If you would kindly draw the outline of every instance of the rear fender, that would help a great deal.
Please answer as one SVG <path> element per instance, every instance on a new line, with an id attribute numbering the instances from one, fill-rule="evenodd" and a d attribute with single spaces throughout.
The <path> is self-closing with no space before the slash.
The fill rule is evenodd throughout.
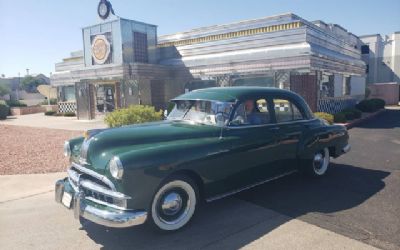
<path id="1" fill-rule="evenodd" d="M 333 153 L 334 155 L 337 149 L 342 147 L 347 144 L 348 138 L 348 134 L 346 130 L 343 126 L 337 125 L 331 126 L 325 126 L 311 129 L 304 134 L 303 134 L 301 142 L 298 147 L 298 158 L 301 160 L 307 160 L 312 159 L 315 153 L 325 148 L 329 148 L 331 153 L 333 148 Z"/>

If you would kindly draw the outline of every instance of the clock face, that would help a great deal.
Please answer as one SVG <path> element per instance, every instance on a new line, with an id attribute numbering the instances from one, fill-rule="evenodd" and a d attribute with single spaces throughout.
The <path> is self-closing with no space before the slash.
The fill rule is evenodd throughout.
<path id="1" fill-rule="evenodd" d="M 110 9 L 108 4 L 107 1 L 101 1 L 98 6 L 98 14 L 102 19 L 106 19 L 108 16 L 110 12 Z"/>
<path id="2" fill-rule="evenodd" d="M 99 7 L 99 13 L 101 16 L 105 16 L 107 13 L 107 5 L 105 3 L 101 3 Z"/>

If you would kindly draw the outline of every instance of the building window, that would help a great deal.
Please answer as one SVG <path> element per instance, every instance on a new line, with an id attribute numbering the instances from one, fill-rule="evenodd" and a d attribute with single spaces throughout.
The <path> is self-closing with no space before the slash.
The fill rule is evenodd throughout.
<path id="1" fill-rule="evenodd" d="M 369 72 L 369 65 L 367 63 L 366 67 L 366 71 L 365 71 L 367 75 Z"/>
<path id="2" fill-rule="evenodd" d="M 148 61 L 148 51 L 147 38 L 147 34 L 136 32 L 133 33 L 134 40 L 133 38 L 134 56 L 134 61 L 137 62 L 147 63 Z"/>
<path id="3" fill-rule="evenodd" d="M 343 95 L 350 95 L 351 93 L 351 84 L 350 79 L 352 78 L 348 77 L 344 77 L 343 80 Z"/>
<path id="4" fill-rule="evenodd" d="M 320 96 L 323 97 L 334 97 L 334 75 L 327 75 L 323 74 L 322 77 L 320 87 Z"/>
<path id="5" fill-rule="evenodd" d="M 369 54 L 370 48 L 369 50 L 369 45 L 362 45 L 361 48 L 361 53 L 364 54 Z"/>

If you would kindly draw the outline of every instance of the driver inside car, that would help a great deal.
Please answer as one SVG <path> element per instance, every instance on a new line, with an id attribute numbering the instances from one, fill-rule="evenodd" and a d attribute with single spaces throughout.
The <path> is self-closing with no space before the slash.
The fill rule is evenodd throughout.
<path id="1" fill-rule="evenodd" d="M 263 123 L 262 119 L 258 116 L 256 111 L 255 108 L 255 104 L 254 100 L 247 100 L 245 103 L 246 118 L 248 123 L 249 123 L 252 125 L 258 125 Z"/>

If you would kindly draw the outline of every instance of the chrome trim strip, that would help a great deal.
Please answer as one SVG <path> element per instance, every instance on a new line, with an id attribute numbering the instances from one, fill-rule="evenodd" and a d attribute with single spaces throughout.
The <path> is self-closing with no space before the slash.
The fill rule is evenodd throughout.
<path id="1" fill-rule="evenodd" d="M 131 197 L 125 195 L 125 194 L 118 192 L 109 190 L 99 185 L 88 180 L 81 180 L 80 183 L 81 186 L 88 189 L 108 196 L 117 199 L 131 199 Z"/>
<path id="2" fill-rule="evenodd" d="M 256 125 L 249 125 L 231 126 L 226 126 L 226 128 L 231 129 L 240 129 L 247 128 L 260 127 L 264 127 L 275 126 L 291 124 L 296 123 L 300 123 L 311 122 L 319 119 L 313 118 L 315 119 L 303 120 L 298 120 L 289 122 L 273 123 L 264 124 Z"/>
<path id="3" fill-rule="evenodd" d="M 217 200 L 233 195 L 242 191 L 250 189 L 257 186 L 283 177 L 294 173 L 299 171 L 297 170 L 293 170 L 277 176 L 276 176 L 254 184 L 247 186 L 243 188 L 239 189 L 226 193 L 212 197 L 208 199 L 206 199 L 207 202 L 211 202 Z"/>
<path id="4" fill-rule="evenodd" d="M 82 172 L 83 172 L 96 178 L 102 181 L 108 185 L 109 185 L 112 190 L 115 191 L 116 189 L 114 184 L 106 177 L 94 171 L 87 168 L 83 167 L 80 165 L 74 162 L 72 162 L 72 166 L 76 168 Z"/>
<path id="5" fill-rule="evenodd" d="M 126 211 L 124 210 L 130 210 L 125 207 L 118 206 L 113 204 L 110 204 L 110 203 L 99 200 L 90 196 L 85 196 L 85 199 L 93 202 L 99 204 L 109 207 L 116 209 L 122 210 Z"/>
<path id="6" fill-rule="evenodd" d="M 72 181 L 78 182 L 80 177 L 80 175 L 75 171 L 70 168 L 67 171 L 67 173 L 70 179 L 74 180 Z"/>

